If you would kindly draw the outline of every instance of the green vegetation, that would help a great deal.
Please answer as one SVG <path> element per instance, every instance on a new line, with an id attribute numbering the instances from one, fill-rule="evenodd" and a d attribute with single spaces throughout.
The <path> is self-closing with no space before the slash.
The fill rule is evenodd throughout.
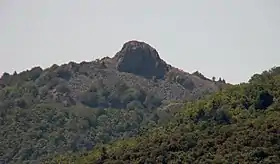
<path id="1" fill-rule="evenodd" d="M 120 164 L 125 163 L 207 163 L 280 163 L 280 67 L 255 75 L 251 78 L 249 83 L 245 83 L 228 87 L 202 100 L 186 103 L 184 109 L 176 114 L 168 123 L 151 128 L 146 132 L 141 135 L 127 139 L 117 141 L 110 144 L 101 144 L 95 147 L 92 151 L 80 154 L 67 154 L 51 159 L 51 163 L 116 163 Z"/>
<path id="2" fill-rule="evenodd" d="M 202 81 L 198 78 L 181 74 L 169 72 L 167 78 L 163 80 L 156 79 L 150 80 L 137 77 L 131 74 L 120 74 L 109 67 L 95 67 L 91 70 L 92 63 L 80 64 L 72 63 L 60 66 L 54 65 L 46 70 L 36 67 L 30 70 L 10 75 L 6 73 L 0 78 L 0 157 L 8 163 L 108 163 L 242 163 L 280 163 L 280 98 L 280 66 L 253 76 L 248 83 L 236 85 L 222 85 L 220 91 L 208 96 L 197 94 L 204 99 L 187 101 L 183 104 L 177 101 L 171 102 L 164 97 L 178 97 L 183 96 L 181 90 L 188 88 L 186 93 L 194 93 L 199 91 L 197 81 L 205 83 L 203 93 L 209 92 L 208 87 L 220 84 L 221 79 L 212 83 L 209 79 Z M 162 92 L 158 98 L 152 91 L 156 89 Z M 181 86 L 176 89 L 169 92 L 173 86 Z M 201 74 L 195 73 L 197 77 L 204 78 Z M 123 80 L 120 76 L 126 76 Z"/>
<path id="3" fill-rule="evenodd" d="M 170 116 L 167 112 L 159 108 L 162 104 L 162 100 L 151 95 L 141 89 L 130 87 L 121 82 L 117 82 L 114 86 L 106 87 L 101 80 L 92 83 L 91 86 L 81 93 L 74 92 L 73 87 L 69 85 L 69 78 L 76 75 L 65 66 L 59 67 L 55 65 L 44 71 L 41 68 L 37 67 L 19 74 L 15 73 L 12 75 L 4 74 L 0 80 L 0 129 L 0 157 L 10 163 L 24 163 L 35 162 L 59 154 L 67 152 L 84 152 L 90 150 L 99 143 L 107 143 L 116 139 L 122 138 L 126 138 L 137 135 L 140 131 L 144 131 L 148 127 L 152 127 L 159 123 L 167 120 Z"/>

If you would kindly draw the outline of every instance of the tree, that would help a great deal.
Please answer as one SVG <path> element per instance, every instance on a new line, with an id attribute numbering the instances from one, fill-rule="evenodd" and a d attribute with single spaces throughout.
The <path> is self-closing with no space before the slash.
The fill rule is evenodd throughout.
<path id="1" fill-rule="evenodd" d="M 261 91 L 258 96 L 255 103 L 255 108 L 258 109 L 265 109 L 270 106 L 273 102 L 273 98 L 275 98 L 267 91 Z"/>
<path id="2" fill-rule="evenodd" d="M 212 79 L 212 81 L 216 82 L 214 81 L 216 81 L 216 77 L 213 76 Z"/>

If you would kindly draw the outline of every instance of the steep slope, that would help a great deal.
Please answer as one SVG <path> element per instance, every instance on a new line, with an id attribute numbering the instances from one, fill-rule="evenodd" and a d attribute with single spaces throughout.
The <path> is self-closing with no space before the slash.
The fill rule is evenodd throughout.
<path id="1" fill-rule="evenodd" d="M 168 104 L 169 101 L 182 100 L 192 100 L 201 97 L 205 94 L 216 91 L 226 83 L 217 82 L 181 71 L 167 64 L 159 56 L 156 50 L 146 43 L 135 41 L 129 41 L 123 45 L 122 49 L 112 58 L 106 57 L 102 59 L 90 62 L 83 62 L 79 64 L 72 62 L 60 66 L 55 65 L 44 70 L 38 67 L 16 74 L 10 75 L 6 73 L 0 78 L 0 141 L 0 157 L 8 163 L 14 163 L 35 162 L 43 158 L 66 152 L 80 152 L 91 150 L 97 143 L 107 143 L 116 139 L 134 136 L 144 129 L 168 121 L 177 107 L 183 105 L 179 103 Z"/>
<path id="2" fill-rule="evenodd" d="M 146 133 L 140 136 L 124 140 L 120 140 L 108 145 L 101 145 L 95 148 L 91 153 L 87 153 L 81 156 L 65 155 L 52 160 L 52 163 L 105 163 L 117 163 L 121 164 L 132 163 L 137 163 L 141 164 L 148 163 L 188 163 L 192 164 L 201 163 L 271 163 L 280 163 L 280 70 L 279 66 L 261 74 L 257 74 L 252 77 L 249 83 L 245 83 L 229 87 L 206 98 L 195 102 L 190 102 L 185 104 L 185 109 L 178 113 L 176 115 L 172 121 L 159 127 L 153 128 Z"/>

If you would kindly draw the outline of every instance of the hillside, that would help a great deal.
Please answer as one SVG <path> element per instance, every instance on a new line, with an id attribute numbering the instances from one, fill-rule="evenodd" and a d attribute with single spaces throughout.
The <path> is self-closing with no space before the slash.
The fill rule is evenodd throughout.
<path id="1" fill-rule="evenodd" d="M 54 65 L 46 69 L 36 67 L 29 70 L 11 75 L 4 73 L 0 80 L 0 151 L 0 157 L 8 163 L 30 163 L 59 154 L 70 152 L 81 152 L 92 150 L 98 143 L 108 143 L 116 139 L 132 137 L 148 129 L 167 122 L 177 110 L 183 105 L 182 100 L 189 101 L 204 97 L 204 95 L 217 91 L 226 85 L 223 80 L 213 81 L 208 79 L 198 72 L 192 74 L 184 72 L 168 64 L 160 58 L 158 52 L 147 43 L 129 40 L 113 58 L 107 57 L 90 62 L 76 63 L 72 62 L 60 66 Z"/>
<path id="2" fill-rule="evenodd" d="M 90 163 L 95 164 L 116 163 L 120 164 L 137 163 L 141 164 L 148 163 L 185 163 L 195 164 L 208 163 L 219 163 L 223 164 L 242 163 L 259 163 L 276 164 L 280 163 L 280 66 L 259 74 L 253 75 L 249 82 L 237 85 L 230 86 L 203 99 L 192 102 L 187 102 L 182 110 L 178 112 L 170 122 L 155 128 L 151 128 L 149 131 L 138 136 L 123 140 L 119 140 L 111 144 L 104 145 L 100 145 L 90 152 L 82 155 L 77 155 L 70 154 L 58 157 L 52 160 L 52 163 Z"/>

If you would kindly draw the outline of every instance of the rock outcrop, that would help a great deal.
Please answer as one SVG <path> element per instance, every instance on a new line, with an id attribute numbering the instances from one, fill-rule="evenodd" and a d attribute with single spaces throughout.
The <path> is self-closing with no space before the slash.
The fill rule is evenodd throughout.
<path id="1" fill-rule="evenodd" d="M 147 78 L 151 78 L 154 77 L 158 79 L 163 79 L 165 74 L 167 73 L 170 68 L 170 66 L 163 61 L 159 56 L 158 52 L 152 47 L 148 44 L 143 42 L 135 41 L 129 41 L 124 44 L 122 48 L 114 57 L 114 58 L 117 62 L 116 63 L 116 69 L 121 72 L 133 73 L 133 74 L 142 76 Z"/>

